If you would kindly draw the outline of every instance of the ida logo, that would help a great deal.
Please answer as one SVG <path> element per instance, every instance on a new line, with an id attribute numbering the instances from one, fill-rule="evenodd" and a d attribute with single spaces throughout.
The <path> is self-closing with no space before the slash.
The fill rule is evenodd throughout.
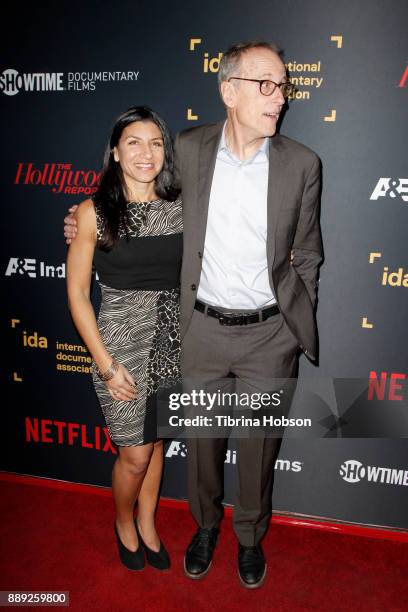
<path id="1" fill-rule="evenodd" d="M 408 202 L 408 179 L 404 178 L 392 179 L 394 178 L 380 178 L 377 183 L 370 197 L 370 200 L 377 200 L 381 197 L 386 197 L 402 199 L 403 201 Z"/>
<path id="2" fill-rule="evenodd" d="M 25 329 L 23 332 L 23 346 L 29 348 L 33 348 L 48 349 L 48 339 L 44 336 L 40 336 L 38 332 L 34 331 L 31 335 Z"/>

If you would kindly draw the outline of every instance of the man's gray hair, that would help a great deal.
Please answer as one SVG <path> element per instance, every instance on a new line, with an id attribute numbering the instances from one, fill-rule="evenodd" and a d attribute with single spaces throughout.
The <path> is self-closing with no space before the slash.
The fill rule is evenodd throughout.
<path id="1" fill-rule="evenodd" d="M 241 42 L 233 45 L 224 53 L 221 59 L 218 75 L 218 84 L 220 88 L 222 82 L 227 81 L 232 75 L 237 75 L 239 68 L 242 56 L 247 50 L 260 48 L 263 49 L 267 49 L 275 53 L 280 56 L 282 55 L 282 51 L 276 44 L 263 41 L 249 41 L 245 42 Z"/>

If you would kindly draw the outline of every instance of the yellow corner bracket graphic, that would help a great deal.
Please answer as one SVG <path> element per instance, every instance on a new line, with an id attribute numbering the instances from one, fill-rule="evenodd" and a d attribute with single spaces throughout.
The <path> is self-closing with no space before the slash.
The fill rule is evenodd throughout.
<path id="1" fill-rule="evenodd" d="M 369 263 L 372 264 L 374 263 L 376 258 L 381 258 L 382 254 L 379 252 L 370 252 L 369 257 Z"/>
<path id="2" fill-rule="evenodd" d="M 191 121 L 195 121 L 198 120 L 198 115 L 194 115 L 191 108 L 188 108 L 187 111 L 187 120 Z"/>
<path id="3" fill-rule="evenodd" d="M 334 109 L 332 109 L 330 115 L 324 117 L 324 121 L 327 122 L 335 122 L 336 120 L 336 110 Z"/>
<path id="4" fill-rule="evenodd" d="M 11 327 L 14 328 L 20 323 L 20 320 L 18 319 L 11 319 Z"/>
<path id="5" fill-rule="evenodd" d="M 330 38 L 331 41 L 337 43 L 337 48 L 342 48 L 343 42 L 343 36 L 341 35 L 332 35 Z"/>
<path id="6" fill-rule="evenodd" d="M 362 322 L 362 328 L 371 329 L 374 327 L 374 324 L 368 322 L 368 321 L 367 317 L 363 317 Z"/>
<path id="7" fill-rule="evenodd" d="M 16 382 L 22 382 L 23 380 L 23 378 L 20 378 L 15 371 L 14 373 L 13 371 L 13 381 Z"/>
<path id="8" fill-rule="evenodd" d="M 201 38 L 191 38 L 190 41 L 189 50 L 191 51 L 195 51 L 195 46 L 199 44 L 201 44 L 202 40 Z"/>

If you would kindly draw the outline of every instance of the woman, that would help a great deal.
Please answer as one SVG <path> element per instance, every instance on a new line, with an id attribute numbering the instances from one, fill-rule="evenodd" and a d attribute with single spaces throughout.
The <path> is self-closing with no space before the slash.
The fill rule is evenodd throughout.
<path id="1" fill-rule="evenodd" d="M 93 358 L 93 380 L 111 438 L 120 449 L 113 469 L 112 486 L 116 510 L 115 532 L 121 561 L 129 569 L 142 570 L 146 560 L 157 569 L 167 569 L 170 565 L 169 556 L 158 536 L 154 521 L 163 464 L 163 440 L 157 440 L 156 423 L 156 394 L 159 384 L 180 379 L 179 362 L 180 341 L 178 328 L 179 306 L 179 280 L 182 251 L 182 225 L 181 202 L 174 180 L 172 143 L 169 131 L 163 120 L 148 107 L 134 107 L 121 115 L 115 123 L 105 155 L 104 166 L 99 187 L 93 198 L 82 202 L 76 212 L 78 232 L 69 249 L 67 261 L 67 278 L 69 305 L 75 324 Z M 99 276 L 102 298 L 100 313 L 97 322 L 90 298 L 90 289 L 93 263 Z M 137 500 L 138 516 L 134 521 L 134 507 Z"/>

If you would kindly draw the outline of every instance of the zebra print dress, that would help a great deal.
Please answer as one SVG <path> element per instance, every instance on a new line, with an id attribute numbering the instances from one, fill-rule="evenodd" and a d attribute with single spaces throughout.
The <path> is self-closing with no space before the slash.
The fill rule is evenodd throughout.
<path id="1" fill-rule="evenodd" d="M 95 364 L 93 364 L 93 382 L 112 441 L 119 446 L 129 446 L 145 444 L 157 440 L 156 412 L 158 387 L 164 385 L 169 386 L 180 379 L 179 292 L 179 285 L 182 251 L 182 218 L 181 199 L 171 202 L 157 200 L 152 202 L 128 203 L 128 240 L 122 227 L 119 233 L 119 241 L 109 253 L 95 248 L 94 263 L 98 275 L 102 298 L 98 320 L 98 328 L 109 353 L 128 369 L 137 385 L 138 397 L 133 401 L 113 400 L 107 389 L 106 384 L 97 377 Z M 103 236 L 103 220 L 95 203 L 98 240 Z"/>

